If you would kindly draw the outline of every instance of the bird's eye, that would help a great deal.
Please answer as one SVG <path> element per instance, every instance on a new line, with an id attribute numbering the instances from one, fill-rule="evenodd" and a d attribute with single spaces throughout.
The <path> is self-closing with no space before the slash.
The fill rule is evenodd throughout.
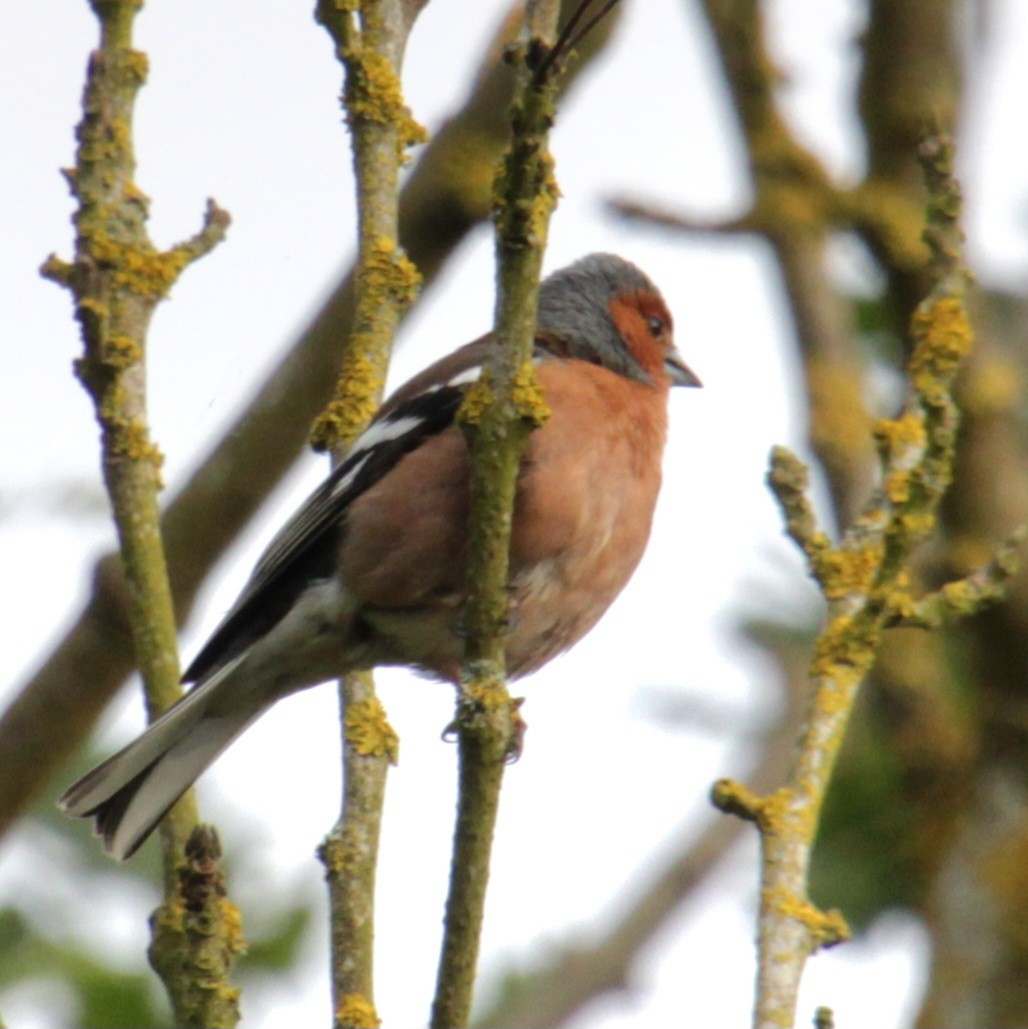
<path id="1" fill-rule="evenodd" d="M 654 338 L 660 337 L 665 330 L 665 322 L 659 317 L 655 316 L 651 316 L 646 319 L 647 325 Z"/>

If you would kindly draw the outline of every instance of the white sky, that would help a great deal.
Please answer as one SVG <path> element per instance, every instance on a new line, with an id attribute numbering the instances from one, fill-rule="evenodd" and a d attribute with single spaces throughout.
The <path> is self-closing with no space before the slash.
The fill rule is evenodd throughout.
<path id="1" fill-rule="evenodd" d="M 733 630 L 740 613 L 801 614 L 813 596 L 762 483 L 773 443 L 801 445 L 788 326 L 770 258 L 752 241 L 682 241 L 609 222 L 599 201 L 613 191 L 663 199 L 715 215 L 745 202 L 737 143 L 695 5 L 674 0 L 634 0 L 617 41 L 564 107 L 553 142 L 564 198 L 554 219 L 547 267 L 553 269 L 593 249 L 615 250 L 640 264 L 662 287 L 676 318 L 679 345 L 707 388 L 675 394 L 663 494 L 648 556 L 623 597 L 588 641 L 521 686 L 529 728 L 525 756 L 507 775 L 485 931 L 484 970 L 529 958 L 573 928 L 586 933 L 681 825 L 713 818 L 705 797 L 715 777 L 745 772 L 745 753 L 698 730 L 669 730 L 657 725 L 639 687 L 665 687 L 739 713 L 749 727 L 774 708 L 776 687 Z M 212 195 L 234 215 L 228 242 L 186 274 L 156 317 L 151 335 L 152 424 L 173 493 L 312 311 L 352 252 L 353 202 L 348 145 L 337 104 L 342 74 L 307 5 L 235 0 L 152 0 L 138 21 L 137 45 L 151 54 L 151 76 L 137 107 L 138 183 L 153 199 L 152 235 L 163 247 L 196 231 L 205 198 Z M 0 125 L 8 145 L 0 167 L 0 292 L 7 330 L 7 371 L 0 379 L 0 565 L 4 570 L 0 698 L 15 690 L 80 608 L 92 563 L 112 535 L 99 507 L 96 431 L 88 400 L 69 372 L 79 344 L 67 297 L 36 273 L 49 251 L 69 256 L 71 202 L 56 169 L 71 162 L 85 60 L 97 30 L 84 0 L 0 8 Z M 438 740 L 453 708 L 450 690 L 394 672 L 381 675 L 384 701 L 401 737 L 401 764 L 390 777 L 380 884 L 378 1006 L 388 1026 L 423 1024 L 434 979 L 454 794 L 455 749 Z M 320 867 L 312 855 L 339 807 L 338 740 L 334 691 L 324 687 L 284 702 L 247 734 L 201 783 L 203 813 L 219 822 L 230 849 L 233 834 L 260 840 L 259 866 L 237 873 L 234 889 L 249 920 L 259 920 L 262 893 L 319 892 Z M 589 1009 L 576 1023 L 584 1028 L 688 1022 L 712 1027 L 745 1025 L 750 1007 L 756 862 L 752 839 L 671 924 L 640 961 L 632 996 Z M 1019 138 L 1028 36 L 1028 4 L 993 3 L 995 45 L 971 95 L 966 174 L 974 252 L 981 271 L 1019 285 L 1025 268 L 1024 187 L 1009 140 Z M 860 6 L 832 0 L 781 0 L 770 5 L 777 52 L 790 76 L 789 108 L 800 133 L 843 176 L 859 170 L 854 125 L 845 108 Z M 898 916 L 881 922 L 867 939 L 814 959 L 805 984 L 801 1025 L 819 1003 L 835 1007 L 840 1025 L 902 1026 L 915 1008 L 926 949 L 916 926 Z M 115 874 L 101 896 L 75 899 L 74 883 L 61 883 L 53 842 L 22 836 L 0 853 L 0 904 L 46 883 L 66 934 L 142 954 L 152 898 L 121 890 Z M 408 101 L 430 130 L 457 102 L 504 3 L 433 0 L 411 38 L 406 77 Z M 492 312 L 491 241 L 481 230 L 452 261 L 445 285 L 428 296 L 401 337 L 393 383 L 488 327 Z M 182 642 L 187 660 L 232 600 L 269 534 L 325 472 L 320 460 L 307 456 L 213 579 Z M 263 1027 L 328 1023 L 323 924 L 309 946 L 310 967 L 288 988 L 243 999 L 248 1024 Z M 54 998 L 28 988 L 0 996 L 9 1025 L 52 1026 Z M 128 690 L 102 724 L 105 747 L 123 743 L 143 724 L 137 694 Z"/>

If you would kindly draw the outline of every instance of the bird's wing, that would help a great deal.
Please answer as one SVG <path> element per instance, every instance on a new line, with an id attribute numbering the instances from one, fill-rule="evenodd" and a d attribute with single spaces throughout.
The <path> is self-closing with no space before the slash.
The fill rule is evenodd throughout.
<path id="1" fill-rule="evenodd" d="M 182 677 L 187 682 L 202 680 L 227 661 L 239 655 L 277 623 L 311 583 L 334 576 L 339 535 L 349 504 L 386 475 L 406 455 L 452 424 L 467 386 L 477 379 L 492 337 L 487 336 L 466 345 L 420 373 L 391 396 L 324 483 L 307 500 L 267 547 L 238 599 Z"/>

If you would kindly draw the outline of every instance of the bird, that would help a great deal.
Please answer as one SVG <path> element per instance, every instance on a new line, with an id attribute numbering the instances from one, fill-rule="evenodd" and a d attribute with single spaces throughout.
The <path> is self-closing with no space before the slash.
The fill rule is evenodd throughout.
<path id="1" fill-rule="evenodd" d="M 457 683 L 462 660 L 461 612 L 465 596 L 470 461 L 458 414 L 465 392 L 478 378 L 496 338 L 490 332 L 436 362 L 393 393 L 333 470 L 268 545 L 235 603 L 182 676 L 192 688 L 138 738 L 73 784 L 58 803 L 70 816 L 91 817 L 108 853 L 123 861 L 139 848 L 175 801 L 238 736 L 277 701 L 294 692 L 360 669 L 401 664 L 438 680 Z M 672 317 L 657 287 L 637 266 L 614 254 L 594 253 L 550 274 L 540 286 L 532 363 L 551 416 L 530 435 L 519 468 L 512 525 L 506 658 L 511 680 L 534 672 L 588 633 L 629 581 L 647 545 L 661 481 L 670 387 L 702 385 L 674 344 Z"/>

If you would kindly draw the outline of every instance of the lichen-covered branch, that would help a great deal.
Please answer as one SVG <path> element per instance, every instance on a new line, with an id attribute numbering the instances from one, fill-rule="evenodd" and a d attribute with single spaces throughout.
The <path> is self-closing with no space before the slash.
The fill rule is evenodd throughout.
<path id="1" fill-rule="evenodd" d="M 232 986 L 229 978 L 235 959 L 247 949 L 239 910 L 227 897 L 223 871 L 219 864 L 221 853 L 220 843 L 213 827 L 197 824 L 185 843 L 184 860 L 177 868 L 178 881 L 174 903 L 164 903 L 154 914 L 152 920 L 153 938 L 149 953 L 151 963 L 165 983 L 184 983 L 174 1003 L 177 1025 L 220 1029 L 236 1025 L 239 1020 L 239 990 Z"/>
<path id="2" fill-rule="evenodd" d="M 43 274 L 71 290 L 85 348 L 75 370 L 92 398 L 101 432 L 102 468 L 116 526 L 126 587 L 125 596 L 135 655 L 143 680 L 149 718 L 153 720 L 180 697 L 175 614 L 159 526 L 160 454 L 149 435 L 145 375 L 146 332 L 155 309 L 187 265 L 208 252 L 223 238 L 229 217 L 210 202 L 201 230 L 191 239 L 162 253 L 153 246 L 146 231 L 148 200 L 135 183 L 132 119 L 135 98 L 147 75 L 147 57 L 132 48 L 133 21 L 140 4 L 126 0 L 95 0 L 92 6 L 101 26 L 100 48 L 89 59 L 75 167 L 65 173 L 77 203 L 75 257 L 69 264 L 52 255 L 43 266 Z M 163 978 L 179 1025 L 234 1025 L 238 1018 L 236 992 L 228 981 L 229 960 L 213 975 L 199 974 L 201 940 L 184 932 L 178 912 L 183 903 L 180 874 L 185 862 L 184 848 L 197 823 L 196 803 L 189 793 L 171 811 L 161 826 L 166 897 L 154 920 L 168 932 L 154 931 L 153 964 Z M 225 950 L 235 952 L 238 931 Z M 172 949 L 182 960 L 169 960 Z"/>
<path id="3" fill-rule="evenodd" d="M 538 395 L 532 360 L 539 283 L 550 215 L 557 195 L 547 141 L 555 110 L 555 76 L 560 61 L 553 58 L 560 6 L 556 0 L 528 0 L 525 7 L 525 36 L 512 56 L 517 76 L 510 143 L 496 184 L 497 284 L 496 346 L 460 413 L 471 455 L 468 591 L 463 618 L 466 640 L 455 722 L 459 752 L 459 797 L 441 955 L 431 1021 L 434 1029 L 467 1026 L 470 1015 L 492 841 L 505 762 L 520 746 L 519 702 L 511 699 L 506 686 L 505 645 L 511 516 L 521 455 L 530 432 L 546 418 L 545 404 Z"/>
<path id="4" fill-rule="evenodd" d="M 940 133 L 926 139 L 920 150 L 930 199 L 925 239 L 932 256 L 932 288 L 912 319 L 913 350 L 908 370 L 908 396 L 901 416 L 875 425 L 881 468 L 881 485 L 838 546 L 832 546 L 817 527 L 805 498 L 805 469 L 795 456 L 779 448 L 772 457 L 770 484 L 781 506 L 791 535 L 803 548 L 828 603 L 828 621 L 817 640 L 810 670 L 811 705 L 787 783 L 771 795 L 759 796 L 737 783 L 723 780 L 714 787 L 714 801 L 721 809 L 753 820 L 760 829 L 763 853 L 757 997 L 753 1024 L 761 1029 L 793 1024 L 797 992 L 804 964 L 814 950 L 845 938 L 846 926 L 838 912 L 822 912 L 808 900 L 807 876 L 818 819 L 857 692 L 873 662 L 883 632 L 898 610 L 913 609 L 905 567 L 913 551 L 932 532 L 939 504 L 951 478 L 957 419 L 951 388 L 958 367 L 970 349 L 971 329 L 966 307 L 967 275 L 961 262 L 960 194 L 952 175 L 952 143 Z M 984 573 L 993 582 L 1009 572 L 1011 555 L 1004 551 L 995 563 L 1000 572 Z M 978 602 L 964 605 L 969 613 L 996 594 L 992 588 L 979 591 Z"/>
<path id="5" fill-rule="evenodd" d="M 408 147 L 426 138 L 403 101 L 399 75 L 407 38 L 421 4 L 402 0 L 363 0 L 349 5 L 320 0 L 316 15 L 331 35 L 345 70 L 344 106 L 352 143 L 358 196 L 358 244 L 353 325 L 347 338 L 335 395 L 316 422 L 311 436 L 315 446 L 341 456 L 372 418 L 381 398 L 396 329 L 420 288 L 420 275 L 399 244 L 399 174 Z M 373 990 L 374 906 L 378 848 L 388 767 L 398 759 L 398 740 L 377 697 L 372 673 L 355 673 L 340 682 L 344 792 L 340 818 L 320 850 L 330 891 L 331 953 L 334 1023 L 338 1028 L 378 1026 Z"/>
<path id="6" fill-rule="evenodd" d="M 349 335 L 353 314 L 353 274 L 348 271 L 292 348 L 187 483 L 165 508 L 162 525 L 176 614 L 182 624 L 206 576 L 308 442 L 311 422 L 330 400 L 341 359 L 339 340 Z M 108 554 L 95 567 L 91 597 L 56 648 L 46 656 L 0 719 L 0 760 L 6 772 L 0 779 L 0 837 L 9 829 L 38 790 L 81 743 L 116 690 L 135 666 L 126 614 L 125 585 L 116 556 Z M 465 105 L 436 132 L 403 189 L 400 210 L 400 243 L 429 286 L 465 236 L 490 214 L 492 169 L 508 141 L 512 78 L 501 60 L 502 46 L 518 32 L 521 6 L 517 4 L 486 52 Z M 612 20 L 597 27 L 570 58 L 557 90 L 565 90 L 609 40 Z M 69 689 L 74 688 L 76 704 L 66 703 Z"/>

